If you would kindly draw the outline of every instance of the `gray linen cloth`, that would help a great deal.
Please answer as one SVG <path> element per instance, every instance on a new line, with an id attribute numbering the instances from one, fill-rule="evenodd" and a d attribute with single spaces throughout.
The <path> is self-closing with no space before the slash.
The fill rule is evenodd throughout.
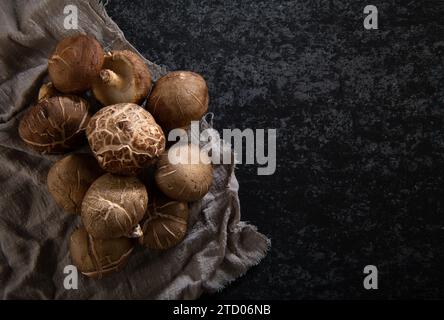
<path id="1" fill-rule="evenodd" d="M 155 252 L 138 246 L 124 270 L 100 281 L 87 278 L 79 274 L 78 290 L 65 290 L 63 284 L 65 266 L 71 264 L 68 251 L 69 234 L 80 224 L 80 217 L 63 212 L 52 200 L 46 188 L 46 175 L 51 164 L 62 156 L 40 155 L 30 149 L 20 140 L 17 130 L 19 121 L 26 109 L 36 98 L 38 89 L 46 75 L 47 59 L 58 41 L 71 33 L 63 27 L 65 4 L 75 4 L 79 9 L 79 32 L 93 34 L 107 50 L 129 49 L 136 51 L 125 39 L 121 31 L 106 13 L 103 5 L 96 1 L 24 1 L 2 0 L 0 6 L 0 178 L 1 185 L 0 200 L 0 296 L 4 299 L 196 299 L 203 293 L 216 291 L 243 274 L 266 255 L 270 241 L 253 226 L 240 221 L 240 211 L 238 193 L 238 184 L 231 165 L 215 165 L 213 186 L 203 200 L 192 204 L 188 232 L 184 241 L 172 249 L 162 252 Z M 151 62 L 146 60 L 155 80 L 167 71 Z"/>

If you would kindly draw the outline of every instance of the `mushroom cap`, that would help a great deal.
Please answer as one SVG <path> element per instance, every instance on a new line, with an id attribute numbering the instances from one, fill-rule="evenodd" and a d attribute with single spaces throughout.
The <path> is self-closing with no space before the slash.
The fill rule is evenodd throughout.
<path id="1" fill-rule="evenodd" d="M 143 236 L 139 238 L 139 243 L 151 249 L 165 250 L 179 243 L 185 236 L 187 229 L 189 210 L 187 202 L 182 202 L 170 199 L 158 192 L 153 194 L 148 207 L 146 219 L 143 221 L 142 226 Z"/>
<path id="2" fill-rule="evenodd" d="M 130 175 L 135 175 L 143 168 L 151 165 L 164 150 L 165 146 L 165 137 L 161 127 L 155 121 L 149 112 L 136 104 L 128 103 L 123 103 L 109 106 L 101 109 L 90 120 L 86 130 L 88 141 L 93 152 L 101 167 L 106 171 L 117 174 Z"/>
<path id="3" fill-rule="evenodd" d="M 81 34 L 70 37 L 68 37 L 59 42 L 49 60 L 48 65 L 48 71 L 55 88 L 64 93 L 78 93 L 86 90 L 90 88 L 94 79 L 96 78 L 100 71 L 104 60 L 104 52 L 99 42 L 95 38 Z"/>
<path id="4" fill-rule="evenodd" d="M 101 239 L 114 238 L 125 236 L 130 236 L 132 232 L 144 215 L 147 208 L 148 196 L 146 188 L 136 177 L 118 176 L 110 174 L 105 174 L 93 182 L 86 193 L 82 203 L 81 215 L 83 223 L 87 232 L 95 238 Z"/>
<path id="5" fill-rule="evenodd" d="M 79 269 L 81 273 L 89 277 L 95 278 L 99 279 L 110 274 L 121 270 L 126 264 L 134 247 L 133 242 L 128 238 L 123 237 L 119 238 L 102 240 L 100 239 L 95 239 L 87 233 L 87 232 L 83 227 L 74 231 L 71 235 L 69 248 L 72 262 Z"/>
<path id="6" fill-rule="evenodd" d="M 38 101 L 42 100 L 46 98 L 55 97 L 53 96 L 61 95 L 61 93 L 56 89 L 52 83 L 53 82 L 49 82 L 44 84 L 40 87 L 38 94 Z"/>
<path id="7" fill-rule="evenodd" d="M 81 145 L 84 141 L 84 137 L 83 132 L 87 125 L 90 118 L 89 107 L 88 103 L 83 99 L 72 95 L 67 95 L 43 99 L 31 107 L 20 121 L 19 128 L 19 134 L 22 140 L 32 148 L 42 153 L 59 153 L 68 151 Z"/>
<path id="8" fill-rule="evenodd" d="M 152 85 L 151 75 L 147 66 L 141 58 L 133 52 L 126 50 L 121 51 L 113 51 L 105 55 L 104 62 L 100 73 L 93 83 L 92 90 L 94 95 L 102 104 L 106 106 L 119 103 L 139 103 L 148 96 L 150 90 Z M 118 83 L 112 84 L 109 77 L 108 70 L 112 71 L 120 78 Z"/>
<path id="9" fill-rule="evenodd" d="M 208 89 L 207 85 L 203 77 L 196 73 L 188 71 L 176 71 L 168 73 L 157 81 L 149 98 L 147 108 L 164 130 L 168 131 L 175 128 L 180 128 L 189 126 L 191 121 L 196 120 L 200 120 L 207 111 L 209 102 Z"/>
<path id="10" fill-rule="evenodd" d="M 201 151 L 199 147 L 193 144 L 187 144 L 177 143 L 161 155 L 157 164 L 157 168 L 155 174 L 155 180 L 158 187 L 164 194 L 173 199 L 183 201 L 196 201 L 202 198 L 208 192 L 213 180 L 213 168 L 207 155 Z M 170 162 L 169 153 L 178 159 L 177 163 Z M 198 163 L 193 163 L 192 159 L 198 159 Z"/>
<path id="11" fill-rule="evenodd" d="M 82 202 L 85 194 L 92 183 L 100 176 L 104 173 L 93 156 L 89 154 L 71 154 L 55 162 L 48 172 L 47 181 L 48 189 L 57 204 L 63 208 L 67 212 L 80 214 Z"/>

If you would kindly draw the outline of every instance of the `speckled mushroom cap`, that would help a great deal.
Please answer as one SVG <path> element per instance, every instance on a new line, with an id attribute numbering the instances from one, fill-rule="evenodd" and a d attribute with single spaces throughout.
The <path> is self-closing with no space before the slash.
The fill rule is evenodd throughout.
<path id="1" fill-rule="evenodd" d="M 48 172 L 47 181 L 48 189 L 51 194 L 58 205 L 62 207 L 67 212 L 80 214 L 82 202 L 85 194 L 92 183 L 99 177 L 104 174 L 103 170 L 99 167 L 95 158 L 89 154 L 71 154 L 55 162 Z"/>
<path id="2" fill-rule="evenodd" d="M 86 193 L 82 203 L 81 215 L 83 223 L 88 233 L 94 237 L 99 239 L 116 238 L 124 236 L 131 236 L 131 234 L 138 225 L 139 221 L 143 218 L 147 208 L 148 196 L 145 186 L 135 177 L 120 176 L 114 175 L 108 173 L 97 179 L 91 186 Z"/>
<path id="3" fill-rule="evenodd" d="M 96 239 L 89 235 L 84 228 L 76 229 L 71 235 L 69 248 L 70 250 L 71 259 L 74 265 L 86 276 L 99 279 L 112 273 L 120 270 L 126 265 L 134 246 L 132 240 L 124 237 L 104 240 Z"/>
<path id="4" fill-rule="evenodd" d="M 137 174 L 143 168 L 151 165 L 164 150 L 165 146 L 165 137 L 161 127 L 155 121 L 149 112 L 136 104 L 128 103 L 122 103 L 109 106 L 101 109 L 92 117 L 86 131 L 90 146 L 98 162 L 103 169 L 114 174 L 131 175 Z"/>
<path id="5" fill-rule="evenodd" d="M 155 174 L 155 180 L 157 185 L 162 192 L 170 198 L 182 201 L 195 201 L 200 199 L 208 192 L 213 180 L 213 169 L 208 157 L 197 145 L 177 143 L 162 154 L 157 164 L 157 168 Z M 170 156 L 175 159 L 174 163 L 170 161 Z M 195 163 L 193 159 L 198 159 Z"/>
<path id="6" fill-rule="evenodd" d="M 189 214 L 188 203 L 170 199 L 158 192 L 150 196 L 151 198 L 148 207 L 146 218 L 142 224 L 143 236 L 139 238 L 139 242 L 143 245 L 151 249 L 165 250 L 177 244 L 183 239 L 186 234 Z"/>
<path id="7" fill-rule="evenodd" d="M 21 120 L 19 126 L 19 134 L 22 140 L 32 148 L 42 153 L 59 153 L 68 151 L 81 145 L 84 141 L 84 137 L 83 133 L 87 125 L 90 118 L 89 107 L 88 103 L 83 99 L 72 95 L 67 95 L 44 99 L 31 107 Z"/>

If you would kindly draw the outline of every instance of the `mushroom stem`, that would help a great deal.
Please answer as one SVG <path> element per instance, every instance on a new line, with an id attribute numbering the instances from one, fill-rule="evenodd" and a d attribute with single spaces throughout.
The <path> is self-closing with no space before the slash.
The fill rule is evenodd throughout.
<path id="1" fill-rule="evenodd" d="M 100 77 L 103 83 L 109 86 L 115 87 L 118 88 L 122 88 L 123 86 L 123 81 L 120 76 L 116 74 L 116 73 L 109 69 L 104 69 L 100 71 Z"/>
<path id="2" fill-rule="evenodd" d="M 138 238 L 142 236 L 143 236 L 143 232 L 139 224 L 137 226 L 133 228 L 131 232 L 129 233 L 128 237 L 131 238 Z"/>

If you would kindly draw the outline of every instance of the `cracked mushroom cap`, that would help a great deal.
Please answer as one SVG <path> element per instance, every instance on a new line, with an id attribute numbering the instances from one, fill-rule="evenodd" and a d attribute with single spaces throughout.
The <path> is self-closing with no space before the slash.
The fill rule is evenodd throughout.
<path id="1" fill-rule="evenodd" d="M 104 52 L 98 41 L 94 38 L 83 34 L 79 34 L 71 37 L 68 37 L 59 42 L 48 62 L 48 69 L 49 75 L 56 89 L 64 93 L 78 93 L 88 90 L 91 86 L 94 79 L 98 76 L 103 64 L 104 58 Z"/>
<path id="2" fill-rule="evenodd" d="M 128 238 L 123 237 L 119 238 L 102 240 L 93 238 L 84 228 L 81 228 L 76 230 L 71 234 L 69 247 L 71 259 L 74 265 L 79 269 L 81 273 L 88 277 L 100 279 L 104 276 L 110 275 L 111 273 L 119 271 L 124 268 L 134 247 L 133 242 Z"/>
<path id="3" fill-rule="evenodd" d="M 36 104 L 31 107 L 21 120 L 19 126 L 19 134 L 22 140 L 32 148 L 42 153 L 59 153 L 68 151 L 80 146 L 84 141 L 84 137 L 83 132 L 87 125 L 90 118 L 89 107 L 88 103 L 83 99 L 73 95 L 67 95 L 65 96 L 53 97 L 41 100 Z"/>
<path id="4" fill-rule="evenodd" d="M 170 199 L 158 192 L 153 195 L 148 206 L 146 219 L 143 221 L 142 226 L 143 236 L 139 238 L 139 243 L 151 249 L 164 250 L 174 246 L 180 242 L 185 236 L 187 229 L 189 212 L 188 203 Z"/>
<path id="5" fill-rule="evenodd" d="M 200 147 L 193 144 L 187 144 L 177 143 L 162 154 L 157 164 L 157 168 L 155 174 L 155 180 L 157 185 L 162 192 L 169 197 L 176 200 L 189 202 L 198 200 L 204 197 L 209 190 L 213 180 L 213 169 L 210 160 L 205 152 L 201 152 Z"/>
<path id="6" fill-rule="evenodd" d="M 191 121 L 196 121 L 201 119 L 208 109 L 209 98 L 207 85 L 203 77 L 196 73 L 188 71 L 173 71 L 162 77 L 157 81 L 149 98 L 147 108 L 164 130 L 169 131 L 175 128 L 181 128 L 189 126 Z"/>
<path id="7" fill-rule="evenodd" d="M 82 202 L 85 194 L 92 183 L 104 173 L 93 156 L 88 154 L 71 154 L 55 162 L 48 172 L 47 181 L 48 189 L 57 204 L 67 212 L 80 214 Z"/>
<path id="8" fill-rule="evenodd" d="M 134 232 L 140 229 L 139 222 L 143 218 L 147 208 L 148 196 L 146 188 L 136 177 L 118 176 L 110 174 L 106 174 L 95 180 L 86 193 L 82 203 L 81 214 L 82 220 L 86 230 L 90 234 L 95 238 L 100 239 L 116 238 L 124 236 L 129 237 L 135 236 Z"/>
<path id="9" fill-rule="evenodd" d="M 130 51 L 124 50 L 122 51 L 113 51 L 105 55 L 104 63 L 99 75 L 93 83 L 92 90 L 95 97 L 105 106 L 120 103 L 140 103 L 143 99 L 147 97 L 152 85 L 151 76 L 147 66 L 140 56 Z"/>
<path id="10" fill-rule="evenodd" d="M 101 167 L 105 170 L 114 174 L 131 175 L 136 175 L 144 168 L 153 164 L 164 150 L 165 146 L 165 137 L 161 127 L 155 121 L 149 112 L 136 104 L 128 103 L 123 103 L 110 106 L 101 109 L 90 119 L 86 132 L 89 143 L 92 150 Z"/>

